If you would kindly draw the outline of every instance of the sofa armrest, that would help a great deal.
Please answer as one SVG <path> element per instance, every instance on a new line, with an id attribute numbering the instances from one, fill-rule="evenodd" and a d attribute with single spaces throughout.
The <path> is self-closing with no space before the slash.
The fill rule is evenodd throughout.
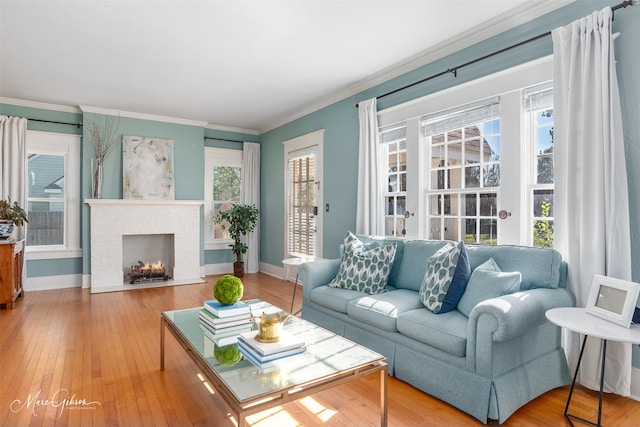
<path id="1" fill-rule="evenodd" d="M 308 305 L 311 291 L 316 287 L 328 284 L 338 273 L 340 263 L 340 259 L 323 259 L 301 264 L 298 271 L 299 278 L 303 285 L 303 305 Z"/>
<path id="2" fill-rule="evenodd" d="M 563 288 L 537 288 L 483 301 L 474 307 L 470 314 L 467 332 L 467 367 L 472 370 L 490 371 L 493 349 L 493 343 L 503 343 L 523 335 L 539 326 L 548 322 L 544 313 L 551 308 L 571 306 L 575 306 L 575 299 L 569 291 Z"/>

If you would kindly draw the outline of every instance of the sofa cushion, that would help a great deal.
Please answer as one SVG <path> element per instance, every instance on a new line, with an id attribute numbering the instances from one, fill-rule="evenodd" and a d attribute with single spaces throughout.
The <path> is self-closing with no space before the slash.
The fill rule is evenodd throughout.
<path id="1" fill-rule="evenodd" d="M 330 287 L 334 287 L 346 289 L 355 290 L 372 294 L 384 292 L 386 287 L 388 278 L 395 254 L 396 246 L 394 243 L 376 247 L 367 247 L 364 243 L 351 233 L 349 232 L 344 242 L 344 250 L 338 272 L 336 276 L 329 284 Z"/>
<path id="2" fill-rule="evenodd" d="M 460 253 L 453 278 L 440 309 L 439 314 L 445 313 L 454 310 L 457 306 L 466 288 L 469 279 L 471 275 L 471 270 L 466 247 L 463 242 L 460 242 L 461 248 Z"/>
<path id="3" fill-rule="evenodd" d="M 311 302 L 320 306 L 342 313 L 347 313 L 347 305 L 350 300 L 356 299 L 368 295 L 360 291 L 337 288 L 333 288 L 325 285 L 323 286 L 318 286 L 311 291 L 310 298 Z"/>
<path id="4" fill-rule="evenodd" d="M 520 289 L 521 276 L 520 272 L 502 272 L 500 268 L 492 257 L 476 268 L 471 275 L 464 293 L 458 304 L 457 310 L 468 317 L 475 306 L 479 303 L 485 300 L 516 292 Z"/>
<path id="5" fill-rule="evenodd" d="M 448 243 L 454 243 L 456 242 L 442 241 L 414 240 L 407 240 L 404 244 L 404 249 L 396 283 L 397 289 L 409 289 L 418 292 L 420 288 L 423 278 L 427 269 L 427 262 L 428 258 L 435 254 L 437 251 Z"/>
<path id="6" fill-rule="evenodd" d="M 453 355 L 458 356 L 466 356 L 467 329 L 468 319 L 456 310 L 442 314 L 436 314 L 424 308 L 420 308 L 406 312 L 398 316 L 397 325 L 398 330 L 401 334 L 437 348 Z"/>
<path id="7" fill-rule="evenodd" d="M 423 279 L 420 290 L 420 299 L 427 309 L 435 313 L 445 313 L 455 309 L 466 288 L 467 282 L 471 274 L 468 258 L 465 247 L 464 242 L 460 241 L 456 246 L 451 243 L 446 245 L 429 258 L 427 270 Z"/>
<path id="8" fill-rule="evenodd" d="M 562 281 L 564 268 L 560 252 L 550 248 L 542 248 L 512 245 L 466 245 L 472 270 L 490 258 L 494 259 L 500 266 L 503 271 L 519 271 L 523 277 L 519 290 L 527 290 L 535 288 L 557 288 Z"/>
<path id="9" fill-rule="evenodd" d="M 347 314 L 353 319 L 373 326 L 389 332 L 397 332 L 397 319 L 400 314 L 418 308 L 422 306 L 415 291 L 401 289 L 380 294 L 363 296 L 359 298 L 349 301 L 347 305 Z"/>

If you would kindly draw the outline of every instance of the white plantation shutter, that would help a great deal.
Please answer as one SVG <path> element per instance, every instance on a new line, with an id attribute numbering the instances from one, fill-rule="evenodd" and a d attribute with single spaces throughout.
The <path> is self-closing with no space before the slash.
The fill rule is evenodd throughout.
<path id="1" fill-rule="evenodd" d="M 315 156 L 313 150 L 301 150 L 290 154 L 288 161 L 288 187 L 289 191 L 287 215 L 288 221 L 287 228 L 288 243 L 287 241 L 289 256 L 298 256 L 302 255 L 315 256 L 316 221 L 315 188 Z"/>

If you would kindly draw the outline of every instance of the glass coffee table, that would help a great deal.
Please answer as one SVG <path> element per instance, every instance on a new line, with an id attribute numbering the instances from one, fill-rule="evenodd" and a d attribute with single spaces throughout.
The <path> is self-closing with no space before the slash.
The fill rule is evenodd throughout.
<path id="1" fill-rule="evenodd" d="M 304 353 L 280 359 L 259 367 L 244 358 L 232 366 L 220 363 L 214 356 L 214 344 L 200 326 L 199 315 L 201 308 L 166 311 L 161 314 L 160 370 L 164 370 L 165 329 L 171 333 L 236 415 L 240 427 L 246 426 L 246 416 L 305 397 L 378 372 L 380 380 L 380 426 L 387 426 L 387 365 L 384 356 L 300 318 L 289 316 L 283 325 L 283 329 L 304 339 L 306 346 Z M 279 310 L 270 304 L 257 300 L 248 300 L 254 316 Z"/>

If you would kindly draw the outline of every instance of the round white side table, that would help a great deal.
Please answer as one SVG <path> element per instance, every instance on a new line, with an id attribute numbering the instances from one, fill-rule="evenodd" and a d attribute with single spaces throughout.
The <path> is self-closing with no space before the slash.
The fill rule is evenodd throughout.
<path id="1" fill-rule="evenodd" d="M 586 312 L 585 308 L 564 307 L 548 310 L 545 314 L 547 319 L 551 322 L 561 327 L 584 335 L 582 346 L 565 408 L 564 414 L 571 426 L 573 427 L 572 418 L 596 427 L 601 427 L 602 403 L 607 341 L 612 341 L 636 344 L 640 344 L 640 324 L 632 324 L 630 328 L 626 328 L 608 321 L 592 315 Z M 568 412 L 571 399 L 587 339 L 588 336 L 603 339 L 598 414 L 597 423 L 573 415 Z"/>
<path id="2" fill-rule="evenodd" d="M 312 261 L 320 259 L 312 256 L 305 256 L 303 257 L 294 257 L 283 259 L 282 262 L 285 268 L 290 267 L 299 267 L 303 263 Z M 296 268 L 296 279 L 295 277 L 294 287 L 291 304 L 290 313 L 296 315 L 302 310 L 299 310 L 295 313 L 293 313 L 293 307 L 295 299 L 296 291 L 298 283 L 298 271 Z M 288 276 L 285 270 L 285 281 Z"/>

